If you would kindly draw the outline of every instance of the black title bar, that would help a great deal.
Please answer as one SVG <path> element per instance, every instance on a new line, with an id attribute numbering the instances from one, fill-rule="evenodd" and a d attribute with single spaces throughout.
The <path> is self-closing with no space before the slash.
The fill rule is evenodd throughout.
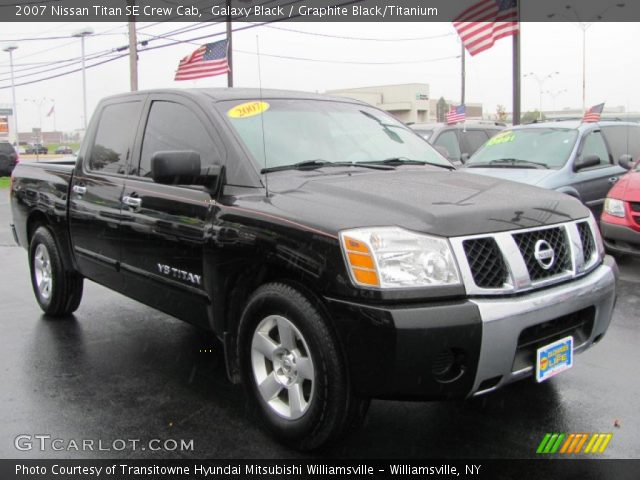
<path id="1" fill-rule="evenodd" d="M 0 0 L 0 18 L 6 22 L 121 22 L 133 20 L 139 22 L 175 21 L 180 22 L 219 22 L 230 20 L 240 22 L 308 21 L 355 22 L 452 22 L 464 11 L 483 0 L 375 0 L 215 0 L 90 0 Z M 633 0 L 622 2 L 615 0 L 520 0 L 520 21 L 597 22 L 640 21 L 640 2 Z M 498 5 L 504 5 L 505 0 L 495 0 Z"/>
<path id="2" fill-rule="evenodd" d="M 312 478 L 326 479 L 361 478 L 379 479 L 396 478 L 465 479 L 551 479 L 556 480 L 571 479 L 606 479 L 627 480 L 636 479 L 640 466 L 640 460 L 589 460 L 552 459 L 529 460 L 437 459 L 416 461 L 396 459 L 384 460 L 355 460 L 349 461 L 320 459 L 316 460 L 134 460 L 119 459 L 101 460 L 48 460 L 0 460 L 0 476 L 1 480 L 31 479 L 50 480 L 85 480 L 89 479 L 124 480 L 150 479 L 157 480 L 183 480 L 257 478 L 289 479 Z"/>

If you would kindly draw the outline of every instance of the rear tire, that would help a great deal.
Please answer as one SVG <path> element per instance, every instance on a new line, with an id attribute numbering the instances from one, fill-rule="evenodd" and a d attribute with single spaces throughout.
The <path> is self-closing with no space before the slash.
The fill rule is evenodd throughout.
<path id="1" fill-rule="evenodd" d="M 76 272 L 65 270 L 59 250 L 53 236 L 47 227 L 39 226 L 32 236 L 29 249 L 29 260 L 32 286 L 38 303 L 45 314 L 54 317 L 62 317 L 70 315 L 79 307 L 82 298 L 83 288 L 83 277 Z"/>
<path id="2" fill-rule="evenodd" d="M 334 334 L 322 314 L 303 293 L 285 284 L 273 283 L 260 287 L 249 299 L 241 318 L 239 328 L 238 354 L 243 382 L 260 417 L 268 430 L 281 442 L 295 449 L 306 451 L 315 449 L 341 437 L 360 425 L 367 412 L 369 400 L 357 398 L 351 391 L 347 369 Z"/>

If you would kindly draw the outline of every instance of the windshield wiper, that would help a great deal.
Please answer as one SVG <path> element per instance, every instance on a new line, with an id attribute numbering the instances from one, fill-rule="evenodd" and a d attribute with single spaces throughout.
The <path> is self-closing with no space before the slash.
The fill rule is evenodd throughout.
<path id="1" fill-rule="evenodd" d="M 414 160 L 403 157 L 394 157 L 381 160 L 377 161 L 373 161 L 355 162 L 359 165 L 367 164 L 372 165 L 380 164 L 397 166 L 404 165 L 427 165 L 434 166 L 451 170 L 455 170 L 455 167 L 451 165 L 442 164 L 434 162 L 418 160 Z"/>
<path id="2" fill-rule="evenodd" d="M 493 159 L 487 163 L 471 163 L 466 166 L 469 168 L 489 168 L 493 167 L 504 168 L 531 168 L 535 169 L 540 168 L 549 169 L 549 166 L 544 163 L 525 160 L 522 159 L 510 158 Z"/>
<path id="3" fill-rule="evenodd" d="M 319 159 L 315 159 L 313 160 L 309 160 L 303 161 L 288 165 L 284 165 L 265 168 L 264 167 L 261 171 L 262 174 L 276 171 L 289 170 L 307 170 L 319 168 L 329 166 L 339 166 L 350 165 L 350 163 L 344 162 L 330 162 L 325 160 Z"/>
<path id="4" fill-rule="evenodd" d="M 294 164 L 277 166 L 264 168 L 260 171 L 261 174 L 279 171 L 290 170 L 311 170 L 326 167 L 358 167 L 382 170 L 391 170 L 395 168 L 393 166 L 379 165 L 381 164 L 375 165 L 360 164 L 357 162 L 332 162 L 320 159 L 313 160 L 309 160 L 300 162 Z"/>

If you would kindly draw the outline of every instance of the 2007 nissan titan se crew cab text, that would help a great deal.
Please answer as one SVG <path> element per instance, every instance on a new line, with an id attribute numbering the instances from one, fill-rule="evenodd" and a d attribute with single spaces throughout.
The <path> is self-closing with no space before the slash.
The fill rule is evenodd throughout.
<path id="1" fill-rule="evenodd" d="M 19 163 L 14 172 L 11 191 L 14 235 L 27 250 L 34 292 L 43 311 L 50 316 L 67 316 L 79 308 L 84 277 L 178 318 L 213 331 L 223 342 L 229 378 L 243 382 L 261 419 L 279 440 L 298 449 L 313 449 L 338 438 L 363 421 L 371 398 L 446 399 L 474 396 L 533 375 L 539 382 L 573 365 L 575 355 L 602 339 L 609 325 L 615 301 L 616 263 L 605 254 L 594 216 L 580 202 L 564 194 L 457 171 L 424 140 L 385 112 L 357 101 L 293 92 L 231 89 L 141 91 L 107 98 L 99 104 L 75 162 Z"/>

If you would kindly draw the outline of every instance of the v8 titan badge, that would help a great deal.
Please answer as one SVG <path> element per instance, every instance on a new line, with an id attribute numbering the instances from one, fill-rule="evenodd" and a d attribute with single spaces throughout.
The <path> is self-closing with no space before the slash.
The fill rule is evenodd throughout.
<path id="1" fill-rule="evenodd" d="M 573 337 L 569 336 L 545 346 L 537 349 L 536 368 L 536 381 L 541 382 L 546 380 L 559 373 L 572 367 L 573 363 Z"/>

